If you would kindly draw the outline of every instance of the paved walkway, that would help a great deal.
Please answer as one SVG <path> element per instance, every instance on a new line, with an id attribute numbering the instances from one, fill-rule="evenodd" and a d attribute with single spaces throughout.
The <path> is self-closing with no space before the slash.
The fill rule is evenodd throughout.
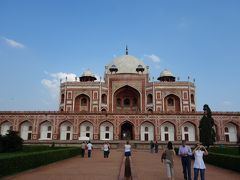
<path id="1" fill-rule="evenodd" d="M 9 176 L 4 178 L 4 180 L 69 180 L 116 180 L 118 179 L 123 156 L 122 152 L 119 150 L 111 150 L 110 156 L 108 159 L 104 159 L 101 150 L 94 150 L 92 158 L 86 158 L 76 157 L 51 164 L 31 170 L 23 172 L 13 176 Z M 164 166 L 161 162 L 161 153 L 155 154 L 151 154 L 150 152 L 142 150 L 133 150 L 132 160 L 133 166 L 136 177 L 137 180 L 163 180 L 167 179 Z M 240 180 L 240 173 L 220 168 L 207 164 L 206 176 L 206 180 L 227 180 L 225 179 L 234 180 Z M 183 178 L 181 163 L 179 157 L 175 157 L 175 180 L 182 180 Z"/>
<path id="2" fill-rule="evenodd" d="M 161 155 L 162 151 L 159 153 L 155 154 L 155 153 L 151 154 L 149 151 L 137 150 L 133 154 L 132 158 L 134 167 L 136 172 L 137 172 L 137 176 L 138 180 L 167 180 L 165 167 L 163 163 L 161 163 Z M 240 173 L 235 172 L 233 171 L 220 168 L 207 164 L 206 165 L 206 173 L 205 171 L 206 180 L 239 180 L 240 178 Z M 174 166 L 175 180 L 183 180 L 182 166 L 181 164 L 180 157 L 176 156 L 174 159 Z M 192 170 L 192 180 L 193 178 L 193 168 Z M 193 167 L 193 163 L 192 161 L 192 165 Z"/>

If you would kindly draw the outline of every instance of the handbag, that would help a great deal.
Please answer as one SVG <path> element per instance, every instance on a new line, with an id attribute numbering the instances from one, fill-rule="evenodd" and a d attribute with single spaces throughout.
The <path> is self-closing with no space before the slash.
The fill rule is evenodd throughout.
<path id="1" fill-rule="evenodd" d="M 161 159 L 162 163 L 164 159 L 165 161 L 166 157 L 166 152 L 164 151 L 162 154 Z"/>

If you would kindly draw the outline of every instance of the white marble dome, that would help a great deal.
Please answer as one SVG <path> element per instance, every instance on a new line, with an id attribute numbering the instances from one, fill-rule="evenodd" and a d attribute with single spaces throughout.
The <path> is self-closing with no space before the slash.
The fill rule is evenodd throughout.
<path id="1" fill-rule="evenodd" d="M 148 66 L 145 65 L 143 61 L 140 60 L 133 56 L 129 55 L 125 55 L 118 57 L 113 60 L 106 68 L 107 71 L 106 72 L 110 74 L 111 73 L 109 69 L 115 65 L 115 67 L 119 70 L 115 73 L 117 74 L 126 73 L 137 74 L 136 68 L 140 65 L 144 68 L 143 74 L 147 74 L 148 72 Z"/>
<path id="2" fill-rule="evenodd" d="M 170 72 L 172 71 L 170 71 L 166 69 L 164 70 L 160 73 L 160 77 L 174 77 L 174 75 Z"/>
<path id="3" fill-rule="evenodd" d="M 87 76 L 91 77 L 95 77 L 95 76 L 89 69 L 85 71 L 84 71 L 82 75 L 82 77 Z"/>

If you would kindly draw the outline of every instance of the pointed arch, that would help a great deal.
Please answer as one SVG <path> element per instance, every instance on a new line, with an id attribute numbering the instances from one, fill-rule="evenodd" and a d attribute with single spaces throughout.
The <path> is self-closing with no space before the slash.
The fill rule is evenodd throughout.
<path id="1" fill-rule="evenodd" d="M 153 102 L 153 95 L 152 94 L 148 94 L 147 97 L 147 104 L 152 104 Z"/>
<path id="2" fill-rule="evenodd" d="M 120 134 L 119 136 L 121 140 L 133 140 L 134 138 L 134 124 L 130 121 L 127 120 L 123 121 L 120 125 Z"/>
<path id="3" fill-rule="evenodd" d="M 138 90 L 128 85 L 126 85 L 116 90 L 113 94 L 113 103 L 114 111 L 138 111 L 141 109 L 140 102 L 141 101 L 140 94 Z"/>
<path id="4" fill-rule="evenodd" d="M 171 94 L 167 95 L 164 99 L 164 108 L 166 112 L 180 112 L 181 110 L 180 102 L 180 98 L 176 95 L 174 94 Z"/>
<path id="5" fill-rule="evenodd" d="M 59 124 L 60 128 L 59 127 L 60 133 L 60 140 L 72 140 L 73 130 L 73 126 L 72 122 L 71 122 L 67 120 L 64 121 Z"/>
<path id="6" fill-rule="evenodd" d="M 61 104 L 63 104 L 65 99 L 65 96 L 63 92 L 61 95 Z"/>
<path id="7" fill-rule="evenodd" d="M 239 129 L 238 125 L 231 121 L 230 121 L 224 124 L 224 131 L 225 141 L 228 142 L 237 142 L 238 140 L 238 127 Z"/>
<path id="8" fill-rule="evenodd" d="M 103 108 L 102 107 L 101 112 L 107 112 L 107 108 Z"/>
<path id="9" fill-rule="evenodd" d="M 20 130 L 20 137 L 24 140 L 31 140 L 32 138 L 32 122 L 27 120 L 24 121 L 19 124 Z"/>
<path id="10" fill-rule="evenodd" d="M 40 137 L 39 141 L 40 140 L 51 140 L 52 138 L 53 127 L 52 122 L 51 122 L 47 120 L 44 121 L 39 124 L 40 129 L 39 127 Z"/>
<path id="11" fill-rule="evenodd" d="M 196 125 L 189 121 L 184 122 L 181 126 L 181 128 L 182 140 L 191 141 L 195 141 L 196 139 Z"/>
<path id="12" fill-rule="evenodd" d="M 80 137 L 85 137 L 83 138 L 88 137 L 91 141 L 93 138 L 93 126 L 92 122 L 91 122 L 87 120 L 82 122 L 81 122 L 79 126 L 80 126 Z"/>
<path id="13" fill-rule="evenodd" d="M 101 99 L 102 104 L 107 104 L 107 95 L 106 94 L 102 94 Z"/>
<path id="14" fill-rule="evenodd" d="M 9 132 L 8 131 L 13 129 L 12 123 L 10 121 L 6 120 L 7 121 L 3 121 L 0 125 L 0 135 L 5 135 Z"/>
<path id="15" fill-rule="evenodd" d="M 79 94 L 81 95 L 76 96 L 74 102 L 74 111 L 77 112 L 87 111 L 88 113 L 90 110 L 90 97 L 88 95 L 84 94 Z"/>
<path id="16" fill-rule="evenodd" d="M 100 132 L 99 130 L 100 134 L 100 140 L 113 140 L 113 137 L 114 133 L 113 135 L 114 126 L 111 122 L 107 121 L 103 121 L 99 126 Z"/>
<path id="17" fill-rule="evenodd" d="M 163 122 L 160 126 L 161 140 L 162 141 L 175 141 L 176 133 L 176 131 L 175 133 L 176 129 L 175 124 L 169 121 L 167 121 Z"/>
<path id="18" fill-rule="evenodd" d="M 153 123 L 149 121 L 143 121 L 140 126 L 140 135 L 141 141 L 153 141 L 154 139 L 154 131 L 155 127 Z"/>

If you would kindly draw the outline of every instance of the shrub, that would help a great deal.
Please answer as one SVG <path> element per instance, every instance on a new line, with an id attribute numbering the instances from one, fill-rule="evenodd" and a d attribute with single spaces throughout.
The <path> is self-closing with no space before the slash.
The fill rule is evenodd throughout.
<path id="1" fill-rule="evenodd" d="M 15 131 L 11 131 L 10 129 L 6 135 L 2 136 L 0 136 L 0 152 L 13 152 L 21 150 L 23 146 L 23 139 L 20 137 L 19 137 L 17 132 Z"/>
<path id="2" fill-rule="evenodd" d="M 219 147 L 210 147 L 209 152 L 223 154 L 236 155 L 240 155 L 239 148 L 237 147 L 227 147 L 221 146 Z"/>
<path id="3" fill-rule="evenodd" d="M 209 152 L 211 153 L 207 154 L 209 155 L 204 157 L 205 162 L 213 165 L 228 169 L 234 170 L 240 172 L 240 156 L 234 155 L 220 154 Z"/>
<path id="4" fill-rule="evenodd" d="M 1 163 L 0 170 L 0 177 L 8 175 L 22 171 L 29 169 L 35 168 L 39 166 L 48 164 L 56 161 L 61 160 L 75 156 L 79 154 L 80 154 L 80 150 L 77 146 L 73 148 L 68 148 L 53 150 L 44 151 L 38 152 L 34 152 L 19 154 L 14 155 L 7 157 L 6 156 L 0 157 L 0 165 Z"/>

